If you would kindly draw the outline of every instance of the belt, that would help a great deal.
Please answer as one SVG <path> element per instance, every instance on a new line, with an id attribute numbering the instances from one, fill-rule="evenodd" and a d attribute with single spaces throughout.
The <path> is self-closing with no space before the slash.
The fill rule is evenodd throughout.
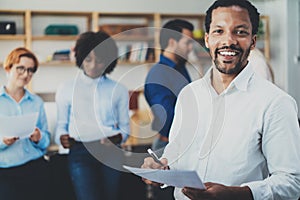
<path id="1" fill-rule="evenodd" d="M 159 138 L 161 141 L 168 142 L 168 140 L 169 142 L 168 137 L 164 136 L 159 134 Z"/>

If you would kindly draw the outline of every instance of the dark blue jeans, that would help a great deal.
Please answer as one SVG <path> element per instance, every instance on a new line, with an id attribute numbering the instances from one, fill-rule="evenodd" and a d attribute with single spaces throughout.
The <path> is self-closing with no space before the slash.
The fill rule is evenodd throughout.
<path id="1" fill-rule="evenodd" d="M 77 199 L 80 200 L 101 200 L 99 199 L 108 200 L 117 200 L 119 192 L 120 186 L 119 186 L 121 174 L 118 170 L 109 167 L 101 162 L 103 161 L 114 166 L 123 164 L 123 158 L 121 150 L 117 151 L 115 146 L 109 146 L 101 145 L 100 142 L 84 143 L 85 144 L 76 142 L 70 149 L 70 153 L 68 158 L 69 162 L 69 166 L 70 174 Z M 90 150 L 92 154 L 89 152 Z"/>

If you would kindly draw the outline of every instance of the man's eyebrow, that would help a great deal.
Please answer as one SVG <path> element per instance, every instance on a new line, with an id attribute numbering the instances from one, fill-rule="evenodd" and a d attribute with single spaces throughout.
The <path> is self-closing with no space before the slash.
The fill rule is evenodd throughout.
<path id="1" fill-rule="evenodd" d="M 223 28 L 223 26 L 221 25 L 212 25 L 212 28 Z"/>
<path id="2" fill-rule="evenodd" d="M 249 29 L 250 27 L 249 26 L 245 24 L 242 24 L 235 27 L 236 28 L 242 28 Z M 219 24 L 215 25 L 212 25 L 212 28 L 222 28 L 225 26 L 221 25 L 217 25 Z"/>
<path id="3" fill-rule="evenodd" d="M 236 28 L 242 28 L 249 29 L 251 27 L 247 26 L 249 25 L 244 24 L 236 26 Z"/>

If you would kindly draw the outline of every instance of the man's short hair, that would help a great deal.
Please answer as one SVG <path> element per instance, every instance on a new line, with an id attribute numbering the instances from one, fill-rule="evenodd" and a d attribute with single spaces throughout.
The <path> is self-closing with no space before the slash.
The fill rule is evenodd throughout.
<path id="1" fill-rule="evenodd" d="M 257 34 L 258 30 L 259 22 L 259 15 L 260 15 L 255 6 L 251 4 L 248 0 L 217 0 L 210 6 L 206 12 L 205 23 L 206 32 L 209 33 L 212 15 L 212 12 L 213 10 L 218 8 L 219 7 L 223 7 L 238 6 L 247 10 L 249 15 L 252 26 L 252 35 L 253 35 Z"/>
<path id="2" fill-rule="evenodd" d="M 185 20 L 181 19 L 173 19 L 175 20 L 168 21 L 162 28 L 160 32 L 160 45 L 162 50 L 164 50 L 168 45 L 169 39 L 173 38 L 174 39 L 177 41 L 179 41 L 181 39 L 182 35 L 178 33 L 182 33 L 183 29 L 187 29 L 191 31 L 191 33 L 194 29 L 194 25 L 189 22 Z"/>

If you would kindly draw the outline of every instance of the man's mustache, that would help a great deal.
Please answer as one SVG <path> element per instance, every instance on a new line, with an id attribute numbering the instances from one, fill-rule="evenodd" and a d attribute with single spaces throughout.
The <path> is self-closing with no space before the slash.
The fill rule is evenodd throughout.
<path id="1" fill-rule="evenodd" d="M 220 50 L 228 49 L 240 52 L 244 52 L 243 51 L 241 48 L 237 47 L 236 46 L 232 44 L 233 45 L 228 46 L 224 46 L 219 48 L 216 48 L 216 52 L 215 50 L 216 53 Z"/>

